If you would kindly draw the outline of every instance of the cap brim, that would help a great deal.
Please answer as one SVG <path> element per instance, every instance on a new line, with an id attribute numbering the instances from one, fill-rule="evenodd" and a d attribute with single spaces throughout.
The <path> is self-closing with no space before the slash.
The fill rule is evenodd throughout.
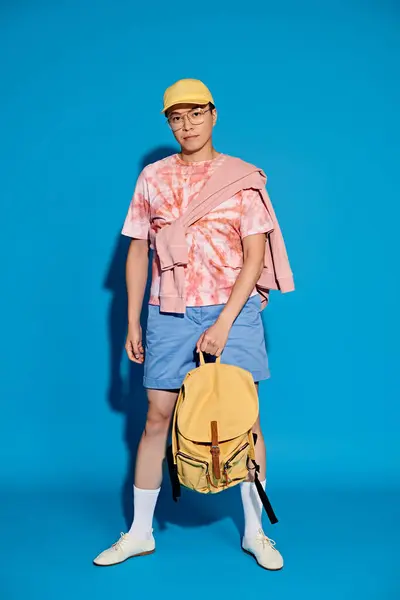
<path id="1" fill-rule="evenodd" d="M 192 104 L 196 106 L 200 106 L 205 105 L 212 101 L 211 99 L 207 98 L 198 98 L 200 97 L 195 98 L 191 97 L 192 98 L 182 98 L 177 101 L 176 100 L 172 103 L 171 103 L 164 107 L 160 114 L 164 113 L 172 107 L 181 104 Z"/>

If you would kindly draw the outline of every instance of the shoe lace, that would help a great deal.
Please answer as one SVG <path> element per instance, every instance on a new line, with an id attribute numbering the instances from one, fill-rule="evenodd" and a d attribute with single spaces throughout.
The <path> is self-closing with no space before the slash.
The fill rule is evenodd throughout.
<path id="1" fill-rule="evenodd" d="M 121 532 L 120 535 L 120 539 L 111 546 L 117 551 L 120 549 L 127 540 L 127 535 L 123 532 Z"/>
<path id="2" fill-rule="evenodd" d="M 262 529 L 259 529 L 258 533 L 259 535 L 258 540 L 259 538 L 260 543 L 262 543 L 264 549 L 269 546 L 272 550 L 277 551 L 276 547 L 275 549 L 276 542 L 266 536 Z"/>

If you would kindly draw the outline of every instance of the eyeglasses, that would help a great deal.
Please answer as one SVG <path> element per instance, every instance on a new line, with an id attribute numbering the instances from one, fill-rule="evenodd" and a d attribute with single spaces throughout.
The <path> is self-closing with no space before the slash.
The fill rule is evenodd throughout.
<path id="1" fill-rule="evenodd" d="M 204 121 L 204 116 L 206 112 L 210 111 L 210 108 L 205 109 L 199 108 L 194 108 L 184 113 L 178 114 L 172 114 L 167 120 L 169 125 L 173 131 L 177 131 L 181 129 L 184 125 L 184 119 L 186 115 L 189 121 L 193 125 L 201 125 Z"/>

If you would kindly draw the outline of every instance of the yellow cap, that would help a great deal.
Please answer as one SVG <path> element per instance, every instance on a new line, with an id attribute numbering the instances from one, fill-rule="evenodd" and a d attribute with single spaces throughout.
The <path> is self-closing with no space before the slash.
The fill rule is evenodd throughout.
<path id="1" fill-rule="evenodd" d="M 160 112 L 165 113 L 171 106 L 178 104 L 187 104 L 204 105 L 210 102 L 214 104 L 213 98 L 209 90 L 201 80 L 191 79 L 181 79 L 166 89 L 164 96 L 164 109 Z"/>

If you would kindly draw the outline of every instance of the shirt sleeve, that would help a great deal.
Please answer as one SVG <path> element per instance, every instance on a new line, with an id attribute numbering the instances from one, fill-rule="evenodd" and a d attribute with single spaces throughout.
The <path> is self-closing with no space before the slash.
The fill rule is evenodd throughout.
<path id="1" fill-rule="evenodd" d="M 246 189 L 242 191 L 240 233 L 242 239 L 250 235 L 263 233 L 267 233 L 273 230 L 273 223 L 270 215 L 263 201 L 261 194 L 256 189 Z"/>
<path id="2" fill-rule="evenodd" d="M 139 175 L 122 230 L 122 234 L 132 238 L 145 240 L 149 238 L 150 224 L 150 203 L 147 183 L 143 170 Z"/>

